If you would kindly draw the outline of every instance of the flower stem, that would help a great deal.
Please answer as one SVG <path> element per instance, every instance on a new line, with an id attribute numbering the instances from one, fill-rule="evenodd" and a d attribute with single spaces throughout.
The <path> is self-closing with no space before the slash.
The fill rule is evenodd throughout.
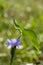
<path id="1" fill-rule="evenodd" d="M 16 46 L 13 47 L 15 48 L 11 48 L 11 56 L 10 65 L 12 65 L 13 61 L 13 58 L 15 54 Z"/>

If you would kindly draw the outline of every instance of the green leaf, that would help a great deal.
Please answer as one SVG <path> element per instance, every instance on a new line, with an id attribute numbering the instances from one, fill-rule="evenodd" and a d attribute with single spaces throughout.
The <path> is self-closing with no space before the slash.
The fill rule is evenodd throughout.
<path id="1" fill-rule="evenodd" d="M 39 41 L 37 36 L 35 32 L 31 30 L 26 30 L 26 28 L 23 32 L 23 33 L 31 42 L 34 47 L 39 51 Z"/>

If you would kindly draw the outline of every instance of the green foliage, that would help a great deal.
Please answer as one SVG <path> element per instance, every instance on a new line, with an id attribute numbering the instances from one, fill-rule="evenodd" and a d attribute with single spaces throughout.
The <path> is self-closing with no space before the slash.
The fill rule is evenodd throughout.
<path id="1" fill-rule="evenodd" d="M 42 54 L 43 54 L 43 0 L 21 0 L 23 1 L 19 0 L 3 0 L 5 1 L 1 0 L 0 1 L 0 65 L 9 65 L 10 61 L 9 63 L 11 57 L 10 54 L 11 56 L 10 51 L 12 49 L 9 49 L 5 46 L 6 42 L 6 41 L 9 37 L 10 39 L 13 38 L 18 38 L 21 34 L 20 43 L 21 41 L 21 46 L 24 48 L 19 49 L 18 47 L 16 50 L 15 55 L 14 58 L 15 56 L 14 60 L 13 65 L 15 64 L 16 65 L 26 65 L 26 63 L 33 63 L 37 64 L 38 60 L 39 61 L 41 62 L 39 63 L 43 65 L 42 62 L 43 60 L 39 59 L 39 55 Z M 2 54 L 5 53 L 6 55 L 5 56 L 1 56 L 1 52 Z M 13 20 L 13 18 L 15 21 L 15 26 Z M 16 24 L 17 22 L 17 26 Z"/>
<path id="2" fill-rule="evenodd" d="M 38 50 L 39 50 L 39 44 L 37 36 L 34 31 L 30 30 L 25 30 L 24 32 L 24 36 L 25 34 L 28 39 L 29 40 L 30 40 L 33 46 Z"/>

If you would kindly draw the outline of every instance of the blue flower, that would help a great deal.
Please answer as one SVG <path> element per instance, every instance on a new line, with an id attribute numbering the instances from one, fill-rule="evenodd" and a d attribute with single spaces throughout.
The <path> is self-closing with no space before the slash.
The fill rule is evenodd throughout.
<path id="1" fill-rule="evenodd" d="M 17 39 L 10 39 L 12 40 L 8 39 L 7 40 L 6 45 L 9 46 L 11 45 L 12 49 L 15 45 L 16 46 L 20 45 L 20 41 Z"/>

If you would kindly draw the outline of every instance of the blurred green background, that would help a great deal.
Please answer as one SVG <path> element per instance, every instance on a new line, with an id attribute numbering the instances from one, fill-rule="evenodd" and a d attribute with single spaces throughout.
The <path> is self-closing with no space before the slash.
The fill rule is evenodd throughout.
<path id="1" fill-rule="evenodd" d="M 10 59 L 10 49 L 5 46 L 6 42 L 7 39 L 10 38 L 8 39 L 16 38 L 20 35 L 19 31 L 15 29 L 14 23 L 13 22 L 13 18 L 17 20 L 17 22 L 21 28 L 23 32 L 23 34 L 20 40 L 21 44 L 21 46 L 17 47 L 14 59 L 13 65 L 30 65 L 28 64 L 32 65 L 30 64 L 37 65 L 43 65 L 43 0 L 0 0 L 0 65 L 9 65 Z"/>

